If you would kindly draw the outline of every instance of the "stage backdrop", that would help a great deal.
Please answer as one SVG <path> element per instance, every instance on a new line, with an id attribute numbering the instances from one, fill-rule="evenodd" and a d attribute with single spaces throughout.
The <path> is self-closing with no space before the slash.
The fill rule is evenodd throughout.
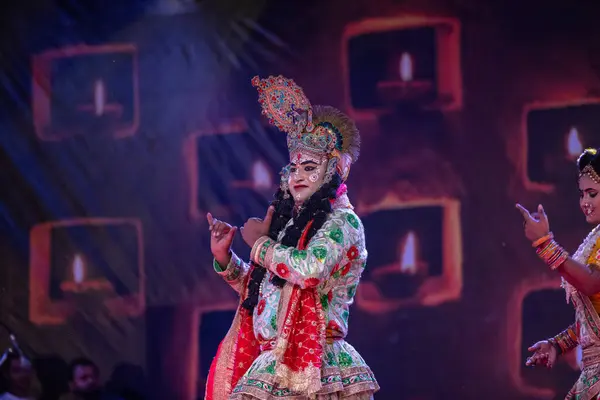
<path id="1" fill-rule="evenodd" d="M 589 230 L 579 212 L 574 160 L 585 146 L 600 146 L 600 29 L 597 23 L 598 8 L 568 1 L 380 0 L 281 1 L 119 0 L 23 0 L 2 6 L 0 46 L 2 96 L 0 140 L 1 286 L 0 321 L 13 332 L 35 362 L 47 400 L 65 388 L 64 362 L 82 354 L 95 360 L 114 389 L 152 399 L 201 400 L 209 364 L 232 318 L 237 296 L 212 270 L 206 212 L 239 226 L 249 217 L 262 217 L 277 186 L 279 170 L 286 162 L 285 136 L 262 120 L 251 77 L 284 74 L 302 85 L 313 103 L 337 106 L 356 120 L 363 137 L 361 156 L 350 175 L 349 194 L 365 226 L 369 261 L 351 310 L 349 339 L 374 370 L 382 389 L 377 399 L 561 399 L 577 376 L 575 357 L 564 359 L 552 371 L 524 369 L 527 345 L 563 330 L 575 317 L 554 274 L 539 261 L 522 233 L 522 219 L 513 206 L 516 201 L 532 208 L 543 202 L 558 241 L 573 251 Z M 249 251 L 238 237 L 234 250 L 246 257 Z M 8 345 L 8 334 L 1 333 L 0 346 Z"/>

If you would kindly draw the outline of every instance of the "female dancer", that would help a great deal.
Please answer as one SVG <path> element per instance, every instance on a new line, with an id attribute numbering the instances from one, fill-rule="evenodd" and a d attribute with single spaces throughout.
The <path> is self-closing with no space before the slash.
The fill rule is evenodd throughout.
<path id="1" fill-rule="evenodd" d="M 283 168 L 280 187 L 264 219 L 251 218 L 240 230 L 244 240 L 252 249 L 248 265 L 229 250 L 237 228 L 208 216 L 215 270 L 240 294 L 240 304 L 230 330 L 220 345 L 208 376 L 206 400 L 235 399 L 370 399 L 379 387 L 372 372 L 358 352 L 344 340 L 348 330 L 349 307 L 352 303 L 367 256 L 363 227 L 347 196 L 345 183 L 352 163 L 357 159 L 359 151 L 359 135 L 355 124 L 340 111 L 328 106 L 311 106 L 302 89 L 291 80 L 278 76 L 265 79 L 254 78 L 251 83 L 257 88 L 263 111 L 271 123 L 287 134 L 290 164 Z"/>
<path id="2" fill-rule="evenodd" d="M 538 214 L 533 215 L 519 204 L 517 206 L 524 218 L 525 235 L 531 241 L 539 256 L 551 269 L 556 271 L 561 275 L 568 300 L 572 300 L 576 313 L 575 323 L 554 337 L 537 343 L 528 349 L 534 353 L 526 362 L 527 366 L 544 365 L 551 368 L 559 356 L 579 346 L 582 348 L 582 371 L 580 377 L 565 399 L 591 400 L 599 398 L 600 388 L 600 222 L 600 155 L 597 149 L 586 149 L 578 159 L 580 204 L 587 222 L 595 226 L 572 257 L 555 241 L 550 231 L 548 218 L 542 206 L 538 206 Z"/>

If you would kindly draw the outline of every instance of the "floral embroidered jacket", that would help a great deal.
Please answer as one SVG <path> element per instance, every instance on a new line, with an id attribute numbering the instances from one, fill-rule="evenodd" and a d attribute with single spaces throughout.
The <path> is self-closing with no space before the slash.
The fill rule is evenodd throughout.
<path id="1" fill-rule="evenodd" d="M 259 302 L 251 315 L 244 309 L 239 307 L 231 329 L 220 346 L 208 379 L 206 400 L 235 399 L 248 394 L 261 399 L 285 398 L 290 399 L 335 393 L 346 396 L 364 392 L 376 392 L 379 387 L 370 369 L 355 349 L 343 340 L 348 331 L 349 308 L 352 303 L 367 257 L 363 227 L 344 193 L 334 204 L 333 211 L 319 231 L 306 243 L 306 229 L 297 247 L 287 247 L 267 237 L 260 238 L 252 248 L 251 259 L 268 270 L 260 290 Z M 215 262 L 214 268 L 240 295 L 241 299 L 245 298 L 251 266 L 233 254 L 230 263 L 224 270 Z M 275 274 L 288 281 L 281 290 L 270 283 L 270 279 Z"/>

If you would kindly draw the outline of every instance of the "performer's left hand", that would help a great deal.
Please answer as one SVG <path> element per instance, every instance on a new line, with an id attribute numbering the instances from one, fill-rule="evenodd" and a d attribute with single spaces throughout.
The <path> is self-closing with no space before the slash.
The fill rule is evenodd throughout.
<path id="1" fill-rule="evenodd" d="M 529 351 L 535 353 L 527 359 L 526 364 L 528 366 L 545 366 L 549 368 L 552 368 L 556 362 L 558 355 L 557 349 L 547 340 L 543 340 L 545 341 L 540 341 L 528 348 Z"/>
<path id="2" fill-rule="evenodd" d="M 525 208 L 521 204 L 516 204 L 516 208 L 520 211 L 524 219 L 524 228 L 526 237 L 532 242 L 533 242 L 543 237 L 548 234 L 550 230 L 548 218 L 541 204 L 538 207 L 537 213 L 531 213 Z"/>
<path id="3" fill-rule="evenodd" d="M 266 214 L 264 219 L 256 218 L 250 218 L 244 225 L 240 230 L 241 235 L 245 242 L 251 247 L 253 247 L 255 242 L 261 237 L 268 235 L 269 229 L 272 219 L 274 211 L 274 207 L 270 206 Z"/>

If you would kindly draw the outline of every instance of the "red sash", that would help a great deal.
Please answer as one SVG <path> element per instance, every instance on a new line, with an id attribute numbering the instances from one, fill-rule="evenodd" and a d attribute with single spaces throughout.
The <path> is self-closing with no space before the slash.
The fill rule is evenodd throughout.
<path id="1" fill-rule="evenodd" d="M 276 370 L 276 382 L 279 387 L 286 388 L 306 394 L 316 393 L 321 388 L 321 362 L 325 336 L 325 320 L 318 294 L 315 288 L 302 289 L 298 286 L 293 286 L 287 308 L 284 326 L 278 327 L 278 335 L 274 351 L 277 359 Z M 240 379 L 260 354 L 259 341 L 254 337 L 252 315 L 239 305 L 233 325 L 221 344 L 211 365 L 206 388 L 205 400 L 227 400 Z M 298 244 L 298 249 L 303 250 L 307 245 L 307 232 L 312 224 L 311 220 L 304 230 Z M 240 298 L 247 296 L 245 289 Z"/>

